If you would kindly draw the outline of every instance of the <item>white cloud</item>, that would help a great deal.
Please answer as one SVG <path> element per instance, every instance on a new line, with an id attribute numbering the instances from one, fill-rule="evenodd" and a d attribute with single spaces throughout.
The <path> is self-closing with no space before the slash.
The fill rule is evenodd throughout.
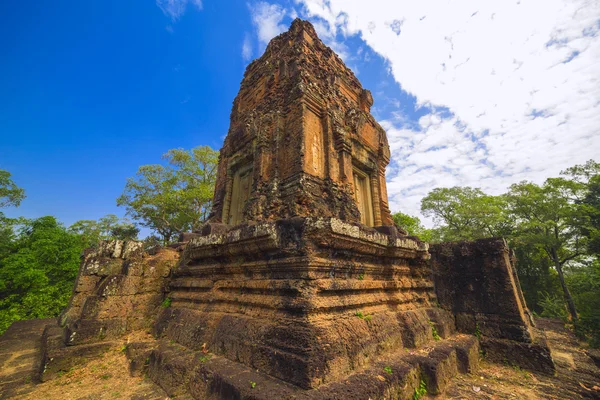
<path id="1" fill-rule="evenodd" d="M 173 22 L 177 21 L 185 13 L 188 3 L 193 4 L 198 10 L 202 10 L 202 0 L 156 0 L 156 4 L 166 16 L 170 17 Z"/>
<path id="2" fill-rule="evenodd" d="M 275 4 L 271 4 L 261 1 L 256 3 L 249 5 L 252 21 L 257 31 L 257 35 L 260 43 L 266 45 L 274 37 L 287 30 L 287 27 L 281 23 L 287 13 L 286 9 L 279 5 Z"/>
<path id="3" fill-rule="evenodd" d="M 413 125 L 391 117 L 382 123 L 387 130 L 393 155 L 388 177 L 391 208 L 417 214 L 421 197 L 438 186 L 471 185 L 492 193 L 502 192 L 512 183 L 525 179 L 539 182 L 567 167 L 594 157 L 600 160 L 600 2 L 579 0 L 464 1 L 460 2 L 433 1 L 296 0 L 304 5 L 304 14 L 325 27 L 318 28 L 332 36 L 359 35 L 377 53 L 388 60 L 394 78 L 403 89 L 416 97 L 417 107 L 431 108 L 430 113 Z"/>
<path id="4" fill-rule="evenodd" d="M 251 60 L 253 51 L 252 47 L 252 43 L 250 35 L 246 32 L 242 46 L 242 57 L 245 62 L 247 62 Z"/>

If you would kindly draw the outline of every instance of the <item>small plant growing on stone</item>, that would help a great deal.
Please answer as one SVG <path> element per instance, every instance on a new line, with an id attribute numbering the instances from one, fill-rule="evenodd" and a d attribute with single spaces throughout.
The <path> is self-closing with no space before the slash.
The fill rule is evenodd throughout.
<path id="1" fill-rule="evenodd" d="M 392 368 L 389 366 L 385 366 L 387 367 L 383 367 L 385 368 L 383 369 L 385 373 L 390 374 L 394 373 L 393 372 Z"/>
<path id="2" fill-rule="evenodd" d="M 253 390 L 256 386 L 256 382 L 250 381 L 249 380 L 250 386 Z"/>
<path id="3" fill-rule="evenodd" d="M 209 354 L 204 355 L 199 357 L 200 362 L 204 363 L 210 360 L 212 356 Z"/>
<path id="4" fill-rule="evenodd" d="M 432 321 L 428 321 L 431 327 L 433 339 L 437 341 L 441 340 L 441 338 L 438 333 L 436 328 L 435 327 L 433 322 Z"/>
<path id="5" fill-rule="evenodd" d="M 481 338 L 481 333 L 478 323 L 476 323 L 475 331 L 474 334 L 477 338 L 479 341 Z"/>
<path id="6" fill-rule="evenodd" d="M 172 300 L 170 297 L 166 297 L 161 304 L 162 307 L 165 308 L 169 308 L 171 306 Z"/>
<path id="7" fill-rule="evenodd" d="M 367 322 L 371 321 L 372 319 L 372 315 L 366 315 L 361 312 L 362 311 L 358 311 L 354 314 L 359 318 L 365 320 Z"/>
<path id="8" fill-rule="evenodd" d="M 418 388 L 415 388 L 415 391 L 413 396 L 413 400 L 419 400 L 427 394 L 427 391 L 426 384 L 422 379 Z"/>

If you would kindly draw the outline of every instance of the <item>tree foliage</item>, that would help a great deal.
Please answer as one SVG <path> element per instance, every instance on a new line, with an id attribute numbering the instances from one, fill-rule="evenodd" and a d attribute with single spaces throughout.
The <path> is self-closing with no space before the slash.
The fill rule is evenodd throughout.
<path id="1" fill-rule="evenodd" d="M 0 254 L 0 333 L 7 329 L 13 321 L 25 319 L 56 317 L 68 303 L 79 266 L 81 252 L 85 245 L 78 235 L 71 233 L 53 217 L 48 216 L 32 220 L 14 219 L 9 221 L 13 233 L 9 236 L 1 236 L 2 250 Z"/>
<path id="2" fill-rule="evenodd" d="M 542 186 L 529 182 L 522 182 L 511 186 L 507 195 L 510 211 L 516 218 L 518 226 L 518 235 L 515 239 L 516 244 L 521 243 L 530 245 L 544 252 L 546 256 L 556 270 L 571 317 L 575 322 L 578 318 L 576 308 L 571 294 L 565 280 L 563 267 L 568 263 L 572 263 L 577 261 L 586 254 L 586 239 L 581 228 L 581 210 L 573 200 L 579 185 L 575 182 L 562 178 L 549 178 Z"/>
<path id="3" fill-rule="evenodd" d="M 11 175 L 8 171 L 0 169 L 0 208 L 11 206 L 19 206 L 21 202 L 25 197 L 25 191 L 21 188 L 16 185 L 11 178 Z"/>
<path id="4" fill-rule="evenodd" d="M 200 146 L 189 151 L 178 149 L 168 151 L 163 157 L 168 161 L 168 165 L 146 165 L 139 168 L 136 177 L 128 179 L 123 193 L 117 200 L 118 205 L 126 207 L 127 214 L 142 225 L 151 229 L 158 233 L 165 243 L 170 242 L 176 234 L 183 232 L 197 229 L 207 217 L 210 210 L 216 176 L 218 153 L 207 146 Z"/>
<path id="5" fill-rule="evenodd" d="M 443 188 L 435 189 L 422 199 L 421 208 L 424 215 L 431 217 L 436 225 L 432 236 L 445 241 L 480 239 L 484 237 L 501 236 L 508 239 L 517 255 L 519 276 L 528 304 L 533 310 L 546 315 L 563 316 L 567 315 L 579 330 L 596 344 L 600 345 L 600 286 L 599 278 L 600 248 L 600 164 L 591 160 L 584 164 L 574 166 L 562 172 L 561 177 L 549 178 L 542 185 L 531 182 L 522 182 L 512 185 L 506 193 L 498 196 L 491 196 L 476 188 L 464 187 Z"/>
<path id="6" fill-rule="evenodd" d="M 408 215 L 401 212 L 397 212 L 392 215 L 395 224 L 406 230 L 409 235 L 419 237 L 421 240 L 429 242 L 432 241 L 432 230 L 425 228 L 418 217 Z"/>
<path id="7" fill-rule="evenodd" d="M 97 220 L 79 220 L 74 223 L 68 228 L 70 232 L 80 235 L 87 247 L 95 247 L 100 240 L 110 240 L 114 239 L 123 240 L 136 240 L 140 230 L 126 218 L 122 219 L 113 214 L 109 214 Z"/>
<path id="8" fill-rule="evenodd" d="M 504 196 L 493 196 L 483 193 L 480 189 L 468 187 L 453 187 L 451 188 L 438 188 L 431 191 L 421 202 L 421 210 L 424 215 L 433 219 L 439 226 L 440 232 L 444 239 L 453 241 L 477 239 L 487 237 L 499 237 L 508 235 L 512 229 L 513 223 L 511 218 L 506 211 L 506 200 Z"/>

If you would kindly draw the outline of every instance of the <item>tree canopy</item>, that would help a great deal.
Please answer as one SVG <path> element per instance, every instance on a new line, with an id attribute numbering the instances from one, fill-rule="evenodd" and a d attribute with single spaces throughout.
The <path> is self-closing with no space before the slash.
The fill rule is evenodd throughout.
<path id="1" fill-rule="evenodd" d="M 135 178 L 128 178 L 123 194 L 117 199 L 117 204 L 126 208 L 127 214 L 142 225 L 151 229 L 158 233 L 165 243 L 170 242 L 176 234 L 186 231 L 191 231 L 197 229 L 209 215 L 216 177 L 216 170 L 218 158 L 218 152 L 207 146 L 200 146 L 188 151 L 180 149 L 171 150 L 162 156 L 168 161 L 168 165 L 144 165 L 139 168 Z"/>
<path id="2" fill-rule="evenodd" d="M 0 208 L 11 206 L 19 206 L 22 200 L 26 197 L 24 189 L 17 186 L 11 178 L 11 174 L 8 171 L 0 169 Z"/>
<path id="3" fill-rule="evenodd" d="M 11 220 L 11 228 L 15 230 L 13 236 L 0 238 L 2 249 L 0 256 L 0 334 L 14 321 L 25 319 L 46 318 L 58 315 L 68 302 L 78 270 L 81 253 L 85 245 L 78 235 L 71 233 L 52 216 L 29 220 Z"/>
<path id="4" fill-rule="evenodd" d="M 117 239 L 120 240 L 136 240 L 140 230 L 131 222 L 127 219 L 121 219 L 113 214 L 109 214 L 97 220 L 78 220 L 67 229 L 71 232 L 81 236 L 82 240 L 86 243 L 87 247 L 94 247 L 101 240 Z"/>
<path id="5" fill-rule="evenodd" d="M 421 200 L 422 213 L 433 220 L 435 227 L 428 232 L 433 241 L 475 240 L 480 238 L 498 236 L 507 238 L 518 257 L 518 271 L 525 295 L 529 306 L 548 316 L 569 316 L 572 323 L 600 345 L 600 303 L 591 299 L 600 299 L 600 286 L 598 282 L 600 262 L 600 164 L 592 160 L 584 164 L 574 166 L 562 172 L 560 177 L 549 178 L 541 184 L 530 182 L 522 182 L 512 185 L 506 193 L 496 196 L 487 194 L 477 188 L 465 187 L 439 188 L 433 190 Z M 413 217 L 402 215 L 396 222 L 404 226 L 411 234 L 415 232 Z"/>

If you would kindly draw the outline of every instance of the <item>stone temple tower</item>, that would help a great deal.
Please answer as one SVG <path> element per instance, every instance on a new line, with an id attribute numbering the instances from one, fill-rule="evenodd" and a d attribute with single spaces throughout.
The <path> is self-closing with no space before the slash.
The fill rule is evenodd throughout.
<path id="1" fill-rule="evenodd" d="M 437 248 L 437 262 L 430 263 L 429 245 L 394 226 L 388 205 L 384 170 L 391 158 L 385 132 L 369 113 L 374 99 L 335 53 L 320 41 L 310 23 L 295 19 L 289 31 L 273 38 L 263 55 L 248 66 L 231 114 L 231 125 L 220 154 L 212 214 L 200 231 L 188 242 L 168 284 L 170 303 L 158 316 L 154 330 L 164 345 L 150 357 L 150 376 L 164 387 L 174 387 L 184 369 L 190 392 L 209 398 L 284 399 L 411 398 L 423 380 L 430 393 L 439 393 L 457 371 L 470 372 L 476 368 L 480 343 L 472 333 L 478 330 L 492 338 L 501 358 L 513 351 L 505 340 L 517 340 L 522 348 L 533 349 L 531 329 L 505 242 L 499 240 L 484 244 L 453 244 Z M 219 358 L 209 365 L 204 363 L 203 350 Z M 183 347 L 197 356 L 177 356 Z M 527 350 L 525 359 L 532 359 L 532 354 L 548 354 Z"/>
<path id="2" fill-rule="evenodd" d="M 352 72 L 333 51 L 320 41 L 310 23 L 296 19 L 289 31 L 273 39 L 262 56 L 248 66 L 238 95 L 234 101 L 230 128 L 221 152 L 211 221 L 234 225 L 242 222 L 274 220 L 299 216 L 334 217 L 349 222 L 359 222 L 367 226 L 392 225 L 386 192 L 385 169 L 391 157 L 385 132 L 369 112 L 373 102 L 370 91 L 364 89 Z"/>
<path id="3" fill-rule="evenodd" d="M 231 114 L 231 126 L 220 154 L 212 215 L 199 232 L 182 234 L 182 242 L 168 248 L 144 252 L 141 242 L 105 242 L 85 252 L 70 305 L 56 325 L 47 327 L 43 337 L 40 379 L 44 380 L 68 370 L 74 361 L 91 352 L 101 352 L 110 341 L 132 331 L 151 329 L 154 336 L 126 346 L 133 371 L 144 371 L 171 396 L 200 399 L 410 399 L 425 385 L 429 394 L 441 393 L 456 373 L 476 371 L 480 345 L 489 361 L 507 362 L 529 369 L 553 374 L 554 366 L 543 332 L 536 330 L 519 286 L 514 260 L 504 239 L 496 239 L 428 245 L 393 225 L 388 205 L 384 172 L 390 156 L 385 133 L 369 113 L 374 100 L 340 59 L 320 41 L 310 23 L 296 19 L 289 30 L 273 39 L 262 57 L 249 64 Z"/>

